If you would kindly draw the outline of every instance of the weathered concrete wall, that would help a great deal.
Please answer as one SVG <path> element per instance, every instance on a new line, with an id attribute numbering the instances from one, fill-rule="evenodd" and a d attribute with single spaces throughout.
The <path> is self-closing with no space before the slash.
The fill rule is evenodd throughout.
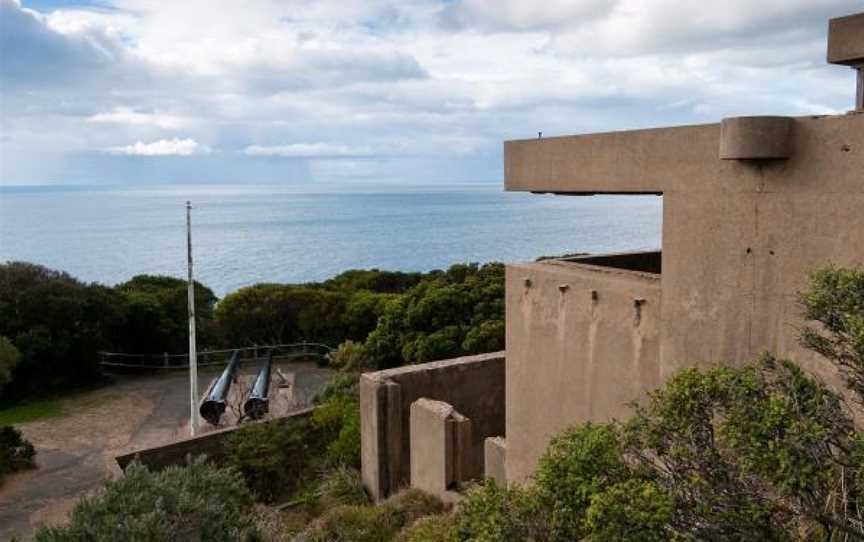
<path id="1" fill-rule="evenodd" d="M 506 470 L 508 479 L 522 481 L 531 472 L 550 438 L 573 423 L 584 420 L 603 420 L 628 415 L 627 404 L 643 391 L 658 386 L 661 375 L 659 356 L 660 297 L 660 275 L 564 262 L 551 262 L 508 266 L 506 277 L 507 301 L 507 397 Z"/>
<path id="2" fill-rule="evenodd" d="M 137 459 L 144 465 L 151 469 L 160 469 L 170 466 L 185 465 L 190 456 L 194 457 L 204 455 L 211 459 L 218 461 L 223 457 L 225 440 L 229 435 L 244 426 L 235 426 L 228 428 L 209 432 L 200 436 L 181 440 L 166 445 L 134 451 L 114 458 L 123 471 L 133 459 Z M 268 420 L 256 423 L 269 424 L 282 424 L 291 419 L 310 416 L 315 408 L 308 408 L 294 412 L 287 416 Z"/>
<path id="3" fill-rule="evenodd" d="M 410 410 L 412 403 L 422 398 L 446 402 L 472 422 L 472 449 L 469 468 L 474 475 L 480 476 L 483 471 L 483 442 L 486 437 L 505 435 L 505 359 L 503 351 L 398 368 L 361 375 L 360 383 L 362 472 L 364 483 L 375 500 L 382 498 L 410 483 Z"/>
<path id="4" fill-rule="evenodd" d="M 720 124 L 505 142 L 506 189 L 564 193 L 656 193 L 664 195 L 662 278 L 652 282 L 594 273 L 591 280 L 584 272 L 552 262 L 508 267 L 507 285 L 508 403 L 507 422 L 507 470 L 509 479 L 523 479 L 532 469 L 553 431 L 571 423 L 627 415 L 622 405 L 685 366 L 746 362 L 765 350 L 790 357 L 839 387 L 837 375 L 822 361 L 799 345 L 797 337 L 802 323 L 796 297 L 813 270 L 830 263 L 845 266 L 864 266 L 864 114 L 794 118 L 788 135 L 788 160 L 721 160 L 720 155 Z M 643 312 L 643 328 L 635 329 L 626 302 L 641 291 L 647 300 Z M 605 297 L 616 301 L 597 320 L 585 300 L 587 289 L 598 290 L 600 305 Z M 562 295 L 555 285 L 570 282 L 570 292 Z M 522 278 L 530 275 L 536 286 L 526 289 Z"/>
<path id="5" fill-rule="evenodd" d="M 473 452 L 472 429 L 471 421 L 459 413 L 448 403 L 421 398 L 413 403 L 410 408 L 410 485 L 447 501 L 455 500 L 452 492 L 457 483 L 470 480 L 478 475 L 473 470 L 472 456 Z"/>

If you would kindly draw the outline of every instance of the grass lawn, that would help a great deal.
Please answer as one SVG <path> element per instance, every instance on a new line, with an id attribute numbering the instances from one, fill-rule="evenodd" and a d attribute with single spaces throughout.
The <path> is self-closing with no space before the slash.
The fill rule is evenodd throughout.
<path id="1" fill-rule="evenodd" d="M 30 401 L 0 410 L 0 426 L 7 425 L 12 425 L 61 416 L 64 414 L 63 399 L 54 398 Z"/>
<path id="2" fill-rule="evenodd" d="M 72 395 L 57 397 L 49 397 L 28 401 L 8 407 L 0 408 L 0 426 L 7 425 L 13 425 L 64 416 L 69 413 L 89 408 L 118 398 L 122 395 L 118 392 L 107 392 L 103 390 L 79 392 Z"/>

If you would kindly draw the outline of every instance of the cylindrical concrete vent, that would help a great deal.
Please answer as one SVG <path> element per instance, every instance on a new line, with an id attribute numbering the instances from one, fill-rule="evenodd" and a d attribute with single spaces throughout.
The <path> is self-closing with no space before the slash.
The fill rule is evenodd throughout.
<path id="1" fill-rule="evenodd" d="M 724 119 L 721 126 L 720 149 L 720 158 L 726 160 L 785 159 L 791 157 L 791 134 L 793 121 L 790 117 L 760 116 L 756 117 L 737 117 Z"/>

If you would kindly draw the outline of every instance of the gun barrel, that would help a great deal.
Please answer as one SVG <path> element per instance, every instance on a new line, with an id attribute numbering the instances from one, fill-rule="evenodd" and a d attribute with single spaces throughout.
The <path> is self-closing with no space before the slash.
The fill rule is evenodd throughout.
<path id="1" fill-rule="evenodd" d="M 231 356 L 228 365 L 220 376 L 212 385 L 205 398 L 200 405 L 199 412 L 203 418 L 213 425 L 218 425 L 220 419 L 226 408 L 226 400 L 234 375 L 239 364 L 239 350 L 235 350 Z"/>
<path id="2" fill-rule="evenodd" d="M 273 353 L 272 348 L 268 353 L 264 365 L 260 370 L 252 387 L 249 396 L 245 402 L 243 409 L 245 415 L 253 419 L 259 419 L 269 411 L 269 392 Z"/>

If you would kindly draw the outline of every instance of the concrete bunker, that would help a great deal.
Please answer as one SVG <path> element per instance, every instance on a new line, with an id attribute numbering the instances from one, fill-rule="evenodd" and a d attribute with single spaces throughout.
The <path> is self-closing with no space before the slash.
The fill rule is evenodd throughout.
<path id="1" fill-rule="evenodd" d="M 628 417 L 633 404 L 682 368 L 746 363 L 766 351 L 792 359 L 839 389 L 843 381 L 799 343 L 798 330 L 803 323 L 797 297 L 812 271 L 829 264 L 848 267 L 864 265 L 864 86 L 864 14 L 833 20 L 829 32 L 829 61 L 858 69 L 857 109 L 841 115 L 793 117 L 735 117 L 711 124 L 508 141 L 504 143 L 505 190 L 560 195 L 663 195 L 662 250 L 575 256 L 506 266 L 506 363 L 501 352 L 503 393 L 477 389 L 488 381 L 476 373 L 457 372 L 445 362 L 415 366 L 407 374 L 386 371 L 364 376 L 361 385 L 364 481 L 377 499 L 408 481 L 407 406 L 421 397 L 445 402 L 471 421 L 473 458 L 482 453 L 483 475 L 511 483 L 528 481 L 552 437 L 574 424 Z M 483 371 L 499 367 L 487 359 L 462 366 Z M 456 437 L 442 431 L 435 450 L 444 450 Z M 496 424 L 502 409 L 491 402 L 506 397 L 504 428 Z M 434 480 L 452 480 L 444 465 Z M 483 419 L 489 412 L 496 417 L 494 425 Z"/>

